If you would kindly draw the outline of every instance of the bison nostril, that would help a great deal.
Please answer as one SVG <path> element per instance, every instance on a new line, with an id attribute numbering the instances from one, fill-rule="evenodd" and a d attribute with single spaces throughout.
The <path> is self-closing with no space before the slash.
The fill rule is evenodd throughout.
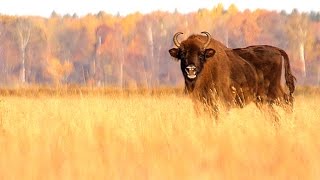
<path id="1" fill-rule="evenodd" d="M 194 65 L 190 65 L 186 67 L 185 70 L 187 73 L 195 73 L 196 71 L 196 67 Z"/>

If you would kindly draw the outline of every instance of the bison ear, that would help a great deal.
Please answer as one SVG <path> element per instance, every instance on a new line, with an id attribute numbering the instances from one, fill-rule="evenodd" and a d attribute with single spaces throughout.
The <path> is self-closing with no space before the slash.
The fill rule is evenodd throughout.
<path id="1" fill-rule="evenodd" d="M 210 48 L 209 49 L 205 49 L 205 58 L 208 58 L 213 57 L 216 52 L 214 49 Z"/>
<path id="2" fill-rule="evenodd" d="M 170 55 L 175 58 L 178 59 L 179 59 L 179 49 L 177 48 L 173 48 L 169 50 Z"/>

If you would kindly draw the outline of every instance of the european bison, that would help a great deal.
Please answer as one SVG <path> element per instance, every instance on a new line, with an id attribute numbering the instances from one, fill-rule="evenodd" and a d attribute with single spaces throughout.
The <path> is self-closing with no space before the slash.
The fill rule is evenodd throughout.
<path id="1" fill-rule="evenodd" d="M 212 112 L 217 112 L 219 102 L 227 108 L 234 106 L 238 106 L 242 107 L 243 105 L 253 101 L 256 102 L 256 95 L 258 83 L 258 79 L 256 71 L 253 66 L 231 50 L 226 48 L 223 44 L 211 38 L 210 34 L 207 32 L 201 32 L 206 35 L 192 35 L 180 43 L 176 38 L 183 33 L 179 32 L 173 36 L 173 41 L 177 48 L 173 48 L 169 50 L 170 55 L 180 62 L 181 69 L 185 82 L 185 91 L 190 94 L 194 100 L 199 101 L 207 105 L 215 111 Z"/>
<path id="2" fill-rule="evenodd" d="M 291 109 L 293 104 L 293 93 L 295 89 L 295 82 L 296 78 L 292 74 L 290 67 L 289 59 L 287 53 L 283 50 L 279 48 L 267 45 L 257 45 L 244 48 L 237 48 L 232 50 L 254 66 L 257 72 L 258 76 L 258 92 L 262 101 L 268 101 L 266 102 L 272 105 L 273 104 L 288 105 Z M 289 90 L 289 94 L 285 93 L 281 85 L 282 65 L 282 59 L 284 62 L 284 68 L 285 72 L 284 76 L 285 78 L 286 84 Z"/>

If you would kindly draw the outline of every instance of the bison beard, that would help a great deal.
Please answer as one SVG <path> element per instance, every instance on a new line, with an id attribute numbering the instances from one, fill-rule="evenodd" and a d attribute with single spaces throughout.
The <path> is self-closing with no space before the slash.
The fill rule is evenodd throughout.
<path id="1" fill-rule="evenodd" d="M 219 104 L 227 108 L 234 107 L 243 107 L 244 105 L 253 101 L 256 102 L 257 82 L 257 75 L 255 70 L 252 65 L 247 62 L 231 50 L 227 49 L 223 44 L 211 38 L 210 34 L 207 32 L 201 32 L 206 35 L 192 35 L 180 43 L 176 38 L 183 33 L 179 32 L 173 36 L 173 41 L 177 48 L 173 48 L 169 50 L 171 56 L 180 61 L 181 71 L 184 77 L 185 83 L 185 90 L 196 102 L 200 102 L 211 109 L 211 111 L 216 115 L 218 111 Z"/>

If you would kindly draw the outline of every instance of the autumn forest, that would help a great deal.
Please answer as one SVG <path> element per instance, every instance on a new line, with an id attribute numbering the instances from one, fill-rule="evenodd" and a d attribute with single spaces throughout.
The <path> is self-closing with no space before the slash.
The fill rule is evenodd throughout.
<path id="1" fill-rule="evenodd" d="M 220 5 L 206 9 L 200 9 L 196 12 L 186 14 L 182 14 L 177 11 L 173 13 L 158 11 L 148 14 L 135 13 L 125 16 L 111 15 L 101 11 L 96 14 L 90 14 L 80 17 L 76 15 L 60 15 L 53 11 L 49 18 L 40 17 L 14 16 L 0 15 L 0 86 L 7 87 L 24 84 L 57 85 L 79 85 L 121 87 L 144 87 L 175 86 L 184 84 L 178 63 L 171 58 L 167 50 L 173 47 L 172 36 L 178 31 L 183 32 L 182 38 L 186 38 L 191 34 L 207 31 L 215 38 L 231 48 L 243 47 L 256 44 L 267 44 L 283 48 L 289 55 L 292 68 L 299 85 L 320 85 L 320 12 L 301 12 L 294 10 L 288 13 L 284 11 L 250 10 L 239 11 L 235 5 L 226 8 Z"/>

